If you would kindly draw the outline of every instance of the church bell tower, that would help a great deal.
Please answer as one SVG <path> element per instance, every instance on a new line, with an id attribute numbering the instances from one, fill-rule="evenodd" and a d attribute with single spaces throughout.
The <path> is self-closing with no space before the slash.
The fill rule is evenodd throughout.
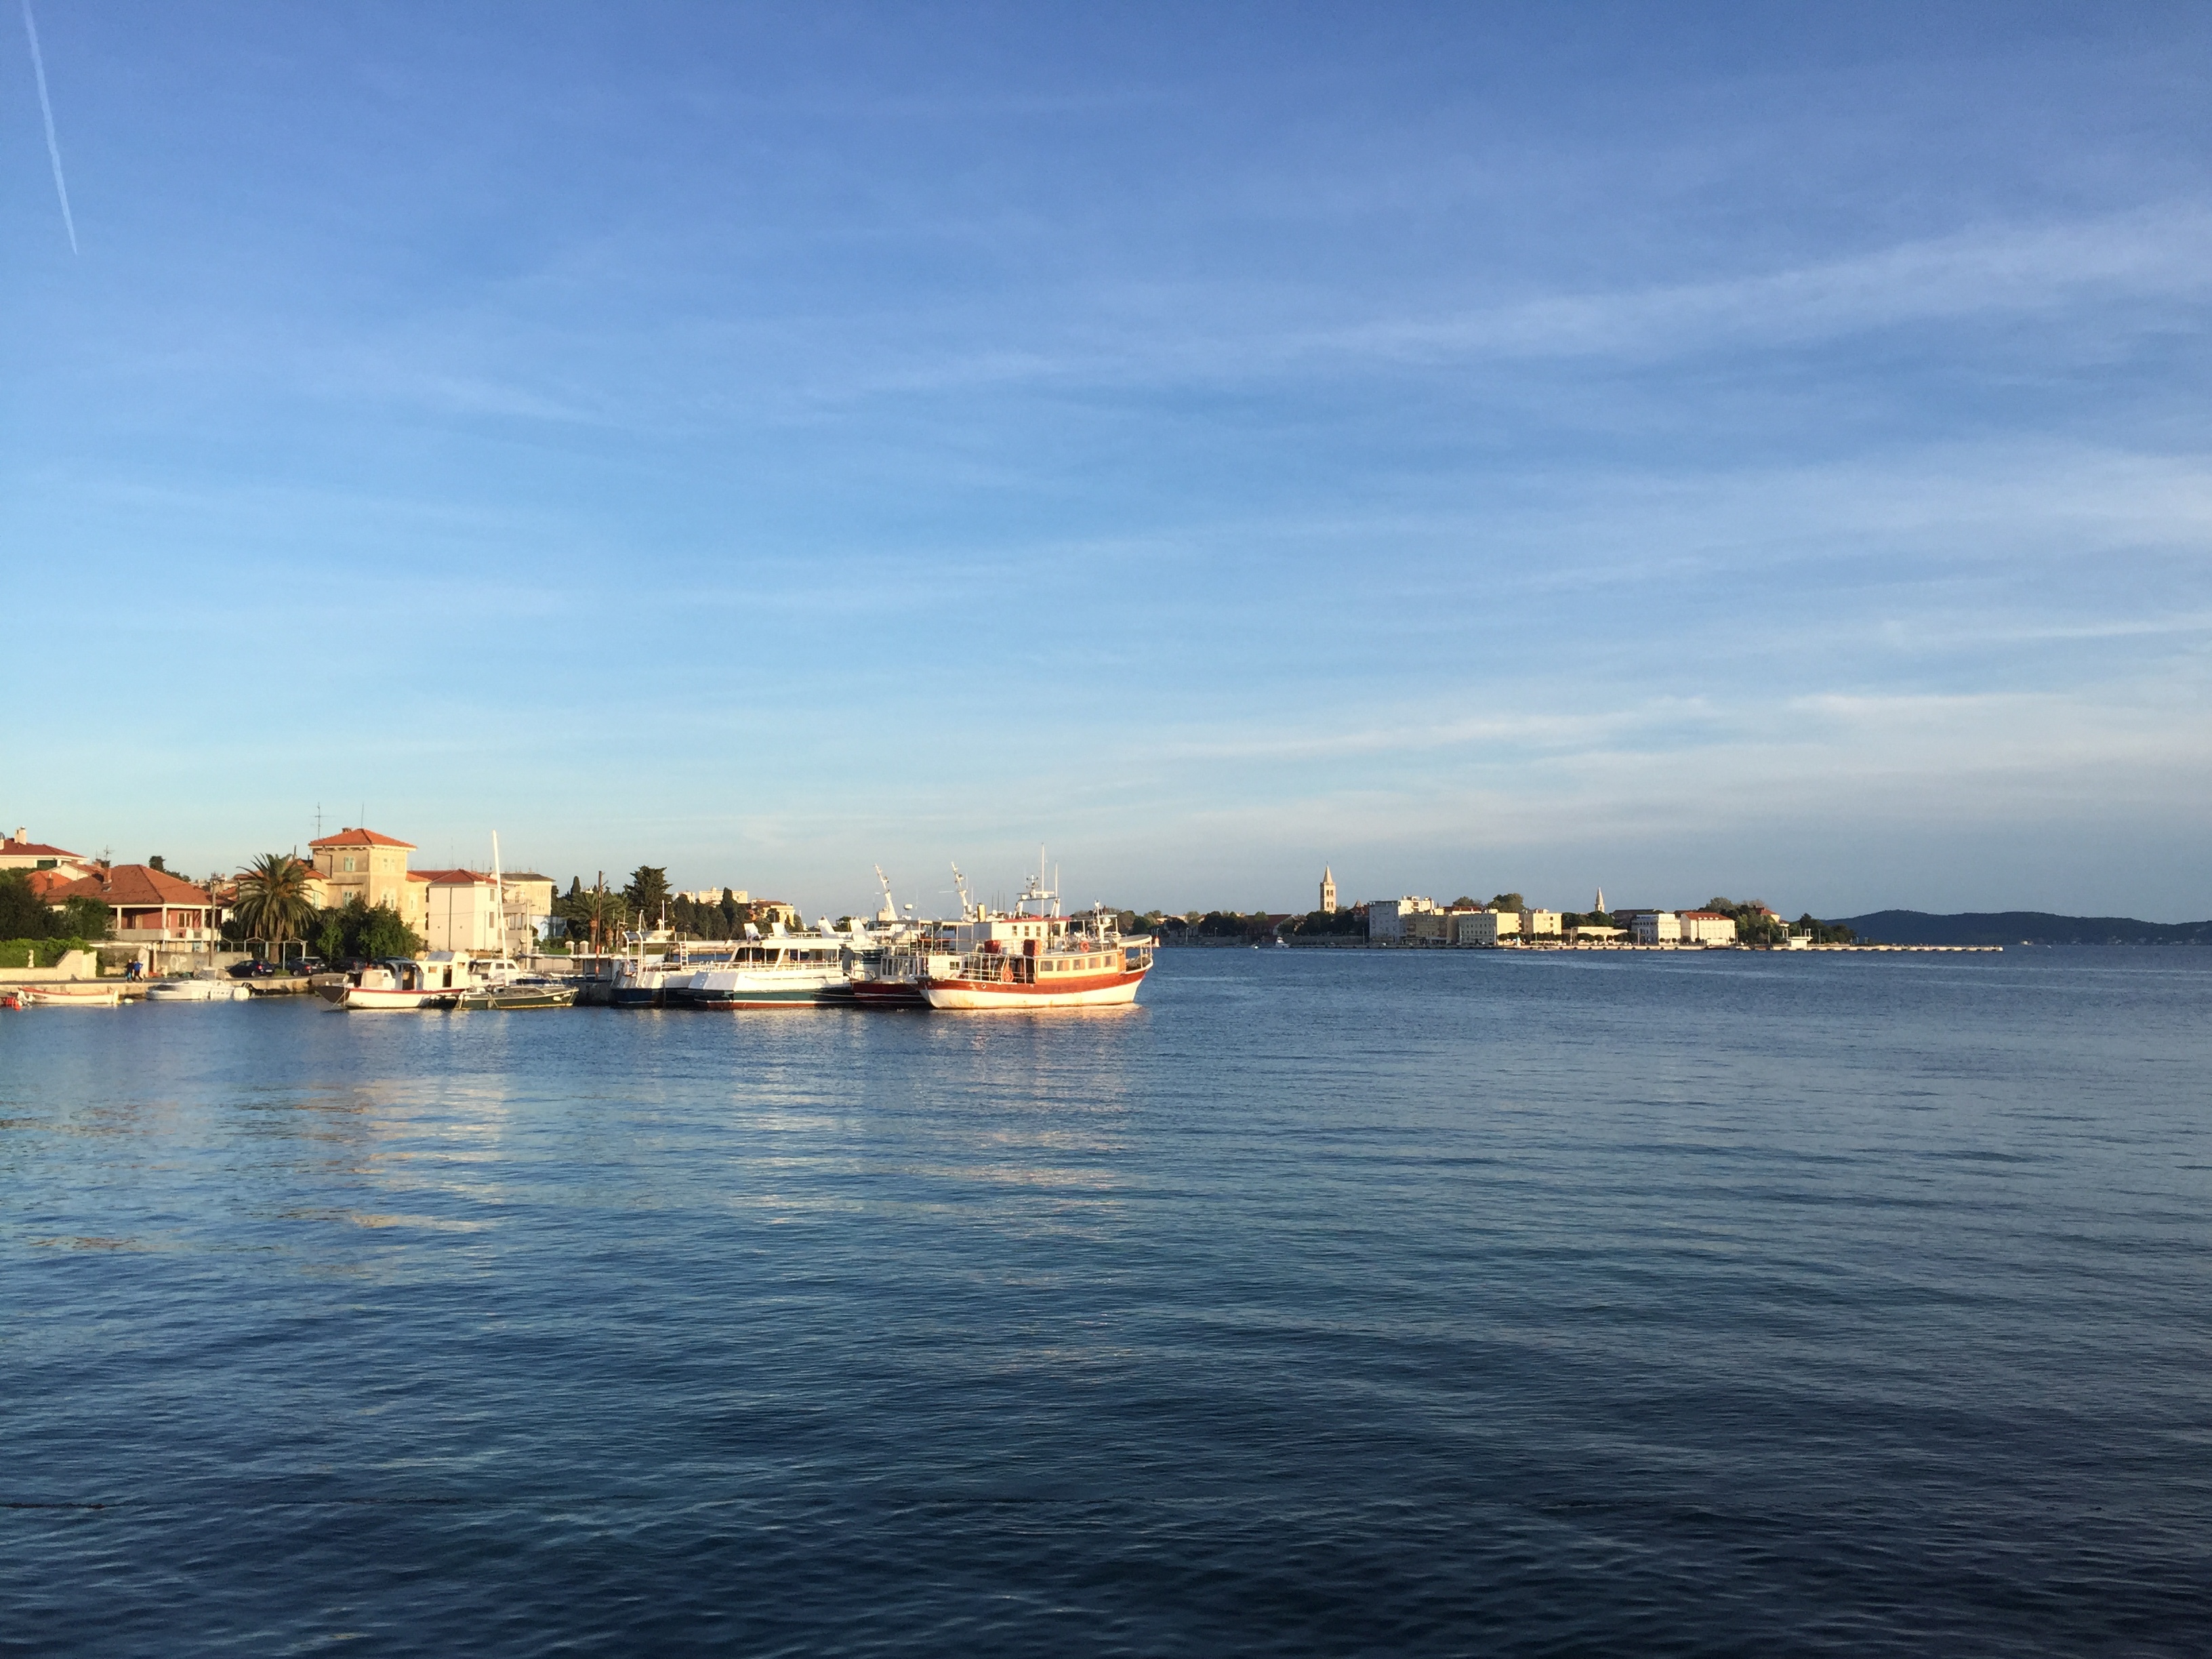
<path id="1" fill-rule="evenodd" d="M 1331 870 L 1326 866 L 1319 888 L 1320 909 L 1325 914 L 1335 914 L 1338 909 L 1337 890 Z"/>

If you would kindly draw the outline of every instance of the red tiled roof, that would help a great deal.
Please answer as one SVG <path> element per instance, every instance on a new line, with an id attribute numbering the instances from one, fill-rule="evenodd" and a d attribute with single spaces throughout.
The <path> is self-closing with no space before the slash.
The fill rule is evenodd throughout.
<path id="1" fill-rule="evenodd" d="M 56 902 L 66 897 L 65 894 L 56 894 L 55 890 L 69 885 L 82 878 L 58 869 L 21 872 L 33 896 L 44 898 L 53 896 Z"/>
<path id="2" fill-rule="evenodd" d="M 115 866 L 100 875 L 88 876 L 52 890 L 47 896 L 50 903 L 80 896 L 96 898 L 115 907 L 139 908 L 167 905 L 204 908 L 215 902 L 206 890 L 146 866 L 127 865 Z"/>
<path id="3" fill-rule="evenodd" d="M 490 874 L 464 869 L 409 872 L 410 879 L 422 880 L 438 884 L 492 884 Z"/>
<path id="4" fill-rule="evenodd" d="M 46 844 L 8 838 L 0 841 L 0 856 L 25 856 L 53 857 L 82 861 L 82 855 Z"/>
<path id="5" fill-rule="evenodd" d="M 351 846 L 379 846 L 401 848 L 410 851 L 416 850 L 415 845 L 362 828 L 344 828 L 335 835 L 313 840 L 310 843 L 311 848 Z"/>

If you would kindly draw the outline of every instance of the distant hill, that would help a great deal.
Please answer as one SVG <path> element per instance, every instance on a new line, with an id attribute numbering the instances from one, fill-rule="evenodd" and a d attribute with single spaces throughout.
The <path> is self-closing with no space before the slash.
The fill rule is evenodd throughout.
<path id="1" fill-rule="evenodd" d="M 2176 924 L 2156 924 L 2127 918 L 2068 916 L 2040 912 L 1971 913 L 1954 915 L 1934 915 L 1909 910 L 1888 910 L 1843 920 L 1862 941 L 1913 945 L 2014 945 L 2023 943 L 2053 945 L 2212 945 L 2212 921 Z"/>

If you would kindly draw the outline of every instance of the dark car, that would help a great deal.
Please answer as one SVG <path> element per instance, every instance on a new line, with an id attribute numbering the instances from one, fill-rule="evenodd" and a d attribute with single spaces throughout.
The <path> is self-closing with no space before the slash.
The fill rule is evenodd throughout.
<path id="1" fill-rule="evenodd" d="M 284 971 L 276 965 L 264 961 L 254 960 L 233 964 L 228 971 L 232 977 L 255 978 L 276 976 Z"/>

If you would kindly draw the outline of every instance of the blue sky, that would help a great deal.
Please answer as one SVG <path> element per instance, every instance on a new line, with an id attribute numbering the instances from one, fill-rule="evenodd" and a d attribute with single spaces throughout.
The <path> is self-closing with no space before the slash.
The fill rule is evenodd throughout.
<path id="1" fill-rule="evenodd" d="M 1073 901 L 1304 908 L 1325 860 L 1350 896 L 1518 890 L 1565 906 L 1759 896 L 1791 913 L 2033 907 L 2178 919 L 2212 915 L 2212 13 L 2200 7 L 1798 9 L 91 6 L 46 0 L 38 18 L 81 252 L 62 225 L 25 42 L 0 50 L 0 535 L 11 574 L 0 818 L 60 844 L 207 871 L 362 818 L 453 863 L 507 853 L 559 878 L 665 862 L 680 885 L 738 884 L 836 913 L 867 898 L 874 862 L 933 908 L 951 860 L 1003 891 L 1046 842 Z"/>

